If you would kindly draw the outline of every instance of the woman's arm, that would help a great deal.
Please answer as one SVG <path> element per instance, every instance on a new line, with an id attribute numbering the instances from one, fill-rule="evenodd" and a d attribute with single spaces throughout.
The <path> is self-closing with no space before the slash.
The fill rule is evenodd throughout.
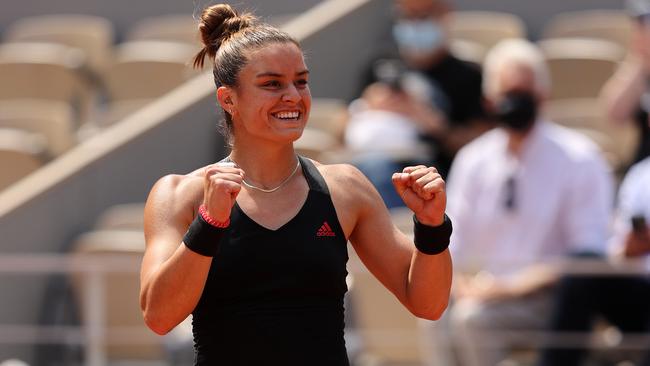
<path id="1" fill-rule="evenodd" d="M 186 318 L 197 304 L 202 292 L 212 260 L 211 257 L 202 256 L 189 250 L 182 242 L 183 236 L 193 219 L 195 205 L 184 196 L 192 189 L 186 186 L 193 184 L 178 176 L 167 176 L 157 182 L 149 195 L 145 208 L 145 231 L 146 247 L 141 270 L 141 283 L 140 302 L 146 324 L 158 334 L 165 334 Z"/>
<path id="2" fill-rule="evenodd" d="M 158 334 L 165 334 L 186 318 L 196 306 L 201 296 L 213 258 L 195 253 L 183 244 L 183 238 L 196 214 L 198 203 L 203 202 L 209 215 L 219 221 L 226 221 L 240 187 L 242 173 L 238 168 L 206 167 L 204 179 L 196 177 L 167 176 L 158 181 L 152 189 L 145 207 L 145 233 L 146 247 L 141 270 L 141 283 L 140 302 L 146 324 Z"/>
<path id="3" fill-rule="evenodd" d="M 434 320 L 439 318 L 447 307 L 451 284 L 452 270 L 451 259 L 448 249 L 437 255 L 427 255 L 416 249 L 413 242 L 396 228 L 379 194 L 365 176 L 353 167 L 347 167 L 341 172 L 332 190 L 339 197 L 340 211 L 355 212 L 350 239 L 359 257 L 373 275 L 396 296 L 399 301 L 416 316 Z M 443 220 L 445 203 L 444 182 L 432 168 L 417 167 L 404 169 L 406 173 L 399 173 L 394 178 L 398 191 L 411 209 L 415 211 L 420 222 L 433 226 L 441 224 Z"/>

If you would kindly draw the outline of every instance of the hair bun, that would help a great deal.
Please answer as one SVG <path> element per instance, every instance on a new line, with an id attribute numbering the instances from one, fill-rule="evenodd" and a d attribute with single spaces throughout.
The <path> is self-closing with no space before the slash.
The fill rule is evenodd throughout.
<path id="1" fill-rule="evenodd" d="M 206 55 L 213 59 L 221 45 L 229 38 L 236 33 L 250 26 L 256 21 L 256 17 L 249 13 L 239 14 L 233 7 L 227 4 L 216 4 L 204 9 L 201 15 L 199 25 L 199 31 L 204 47 L 196 56 L 194 60 L 194 66 L 199 68 L 203 67 L 204 59 Z"/>

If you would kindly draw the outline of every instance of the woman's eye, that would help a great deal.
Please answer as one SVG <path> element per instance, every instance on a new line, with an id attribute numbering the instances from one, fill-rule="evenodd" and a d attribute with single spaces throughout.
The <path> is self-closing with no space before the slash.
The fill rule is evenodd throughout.
<path id="1" fill-rule="evenodd" d="M 296 80 L 296 85 L 300 87 L 304 87 L 308 85 L 308 81 L 305 79 L 301 79 L 297 81 Z"/>
<path id="2" fill-rule="evenodd" d="M 280 82 L 276 80 L 272 80 L 265 83 L 264 86 L 271 87 L 280 87 L 281 85 L 281 83 Z"/>

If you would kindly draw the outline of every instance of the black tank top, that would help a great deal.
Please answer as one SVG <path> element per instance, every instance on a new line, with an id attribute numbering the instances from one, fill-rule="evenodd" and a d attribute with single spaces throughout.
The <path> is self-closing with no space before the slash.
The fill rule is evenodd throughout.
<path id="1" fill-rule="evenodd" d="M 277 230 L 270 230 L 260 225 L 247 216 L 236 203 L 232 209 L 230 227 L 220 243 L 220 250 L 213 260 L 202 296 L 193 312 L 193 331 L 195 347 L 195 365 L 287 365 L 323 365 L 332 366 L 349 365 L 344 342 L 344 318 L 343 297 L 347 290 L 346 282 L 347 242 L 337 216 L 325 181 L 310 160 L 299 157 L 304 175 L 309 186 L 307 199 L 296 216 Z"/>

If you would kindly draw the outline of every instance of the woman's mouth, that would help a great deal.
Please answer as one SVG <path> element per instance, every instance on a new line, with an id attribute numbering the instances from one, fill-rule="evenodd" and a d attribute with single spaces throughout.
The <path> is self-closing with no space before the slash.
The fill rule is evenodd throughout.
<path id="1" fill-rule="evenodd" d="M 296 121 L 300 119 L 301 113 L 298 111 L 281 111 L 283 112 L 272 113 L 272 116 L 277 119 L 288 121 Z"/>

